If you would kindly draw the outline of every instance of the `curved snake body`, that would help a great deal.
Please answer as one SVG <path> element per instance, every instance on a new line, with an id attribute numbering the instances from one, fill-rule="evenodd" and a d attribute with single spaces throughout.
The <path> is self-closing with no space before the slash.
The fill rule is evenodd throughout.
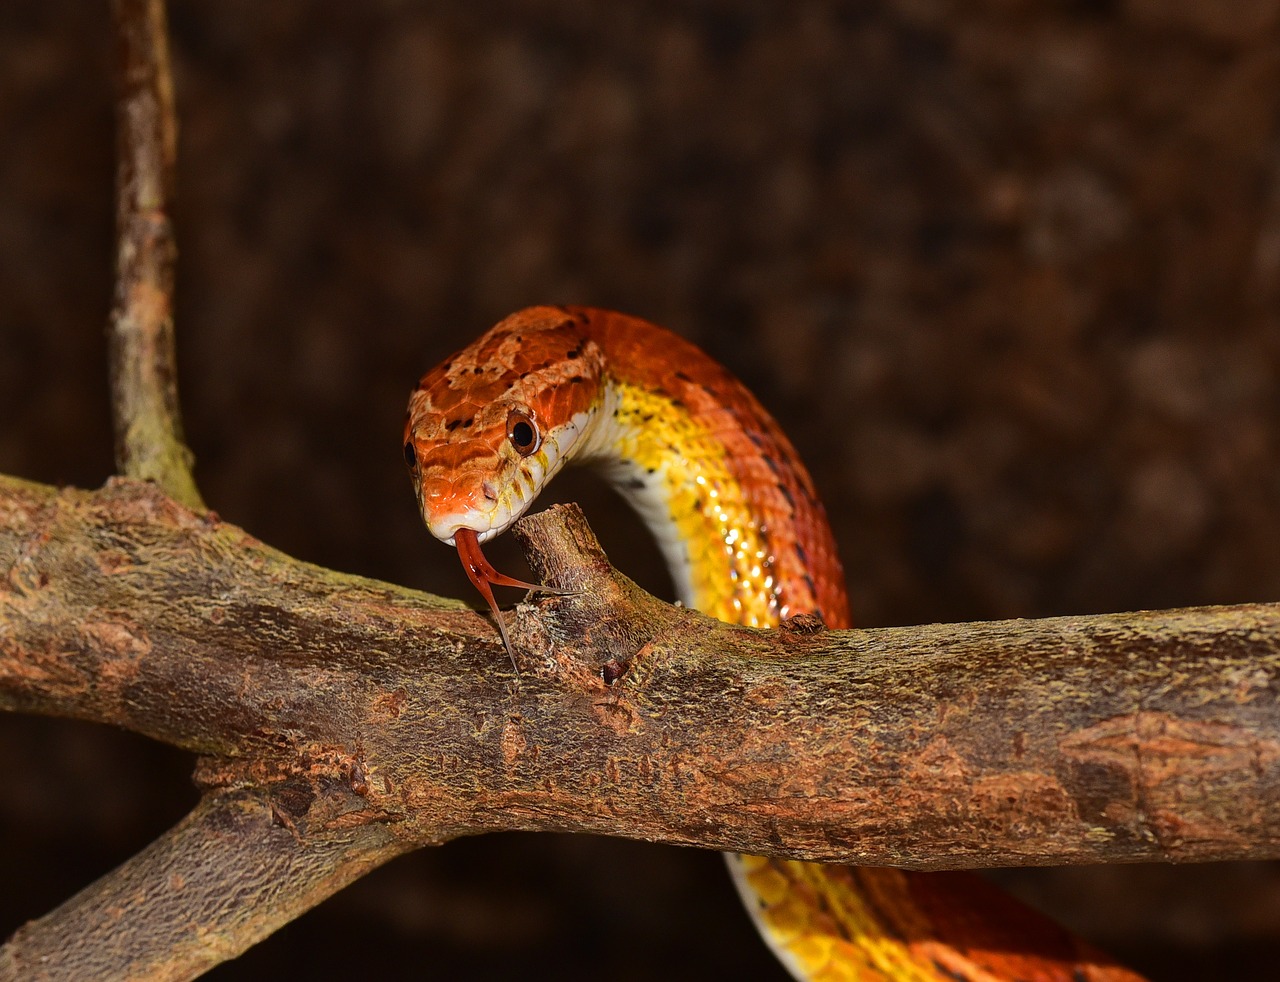
<path id="1" fill-rule="evenodd" d="M 471 578 L 486 597 L 507 639 L 491 585 L 528 585 L 498 573 L 484 561 L 479 545 L 505 530 L 529 507 L 547 482 L 570 460 L 599 468 L 640 514 L 659 542 L 682 602 L 723 620 L 768 628 L 795 614 L 819 614 L 832 629 L 851 626 L 843 576 L 829 525 L 808 473 L 785 435 L 745 387 L 699 349 L 661 328 L 624 315 L 586 308 L 536 307 L 516 313 L 422 378 L 410 399 L 404 447 L 423 518 L 434 536 L 457 547 Z M 736 884 L 762 935 L 795 978 L 818 980 L 1023 980 L 1027 982 L 1136 982 L 1136 976 L 972 875 L 843 868 L 727 854 Z"/>

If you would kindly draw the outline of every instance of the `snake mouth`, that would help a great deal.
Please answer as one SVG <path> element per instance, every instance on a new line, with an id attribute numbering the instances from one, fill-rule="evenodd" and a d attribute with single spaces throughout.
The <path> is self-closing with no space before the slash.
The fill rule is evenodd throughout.
<path id="1" fill-rule="evenodd" d="M 471 582 L 486 601 L 492 613 L 504 645 L 518 674 L 518 667 L 501 612 L 492 591 L 492 586 L 503 586 L 556 594 L 567 592 L 550 587 L 517 579 L 499 572 L 491 565 L 482 552 L 478 532 L 469 528 L 459 528 L 454 535 L 454 542 L 465 572 Z"/>

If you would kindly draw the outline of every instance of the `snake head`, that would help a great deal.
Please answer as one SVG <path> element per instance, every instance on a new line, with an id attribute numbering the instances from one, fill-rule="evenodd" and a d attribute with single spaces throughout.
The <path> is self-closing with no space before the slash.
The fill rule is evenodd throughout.
<path id="1" fill-rule="evenodd" d="M 481 544 L 504 531 L 527 510 L 549 480 L 572 457 L 590 443 L 596 409 L 603 397 L 603 356 L 595 342 L 586 337 L 577 318 L 558 308 L 536 307 L 511 315 L 469 346 L 426 374 L 410 397 L 404 433 L 404 453 L 424 521 L 433 536 L 453 546 L 458 529 L 472 529 Z"/>
<path id="2" fill-rule="evenodd" d="M 484 558 L 479 546 L 507 529 L 530 507 L 546 484 L 570 458 L 590 449 L 599 407 L 604 400 L 603 355 L 572 310 L 537 306 L 509 316 L 469 346 L 423 376 L 410 398 L 404 433 L 404 453 L 424 522 L 434 537 L 457 548 L 469 577 L 493 609 L 505 642 L 506 633 L 490 588 L 495 585 L 543 589 L 498 573 Z"/>

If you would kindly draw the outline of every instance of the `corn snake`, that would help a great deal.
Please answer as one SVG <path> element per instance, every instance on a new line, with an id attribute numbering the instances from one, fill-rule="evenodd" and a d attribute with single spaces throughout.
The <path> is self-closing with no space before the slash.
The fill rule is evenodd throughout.
<path id="1" fill-rule="evenodd" d="M 515 664 L 493 585 L 543 589 L 496 572 L 484 558 L 480 545 L 507 529 L 532 503 L 549 480 L 570 460 L 599 469 L 640 515 L 659 543 L 681 601 L 722 620 L 769 628 L 796 614 L 818 614 L 829 628 L 849 628 L 851 621 L 837 549 L 812 480 L 782 430 L 741 383 L 691 343 L 637 318 L 589 308 L 536 307 L 517 312 L 424 376 L 410 398 L 403 444 L 423 520 L 434 537 L 457 548 L 467 574 L 489 605 Z M 973 875 L 839 867 L 725 854 L 737 887 L 761 934 L 788 971 L 801 980 L 1024 980 L 1028 982 L 1140 982 L 1137 976 Z"/>

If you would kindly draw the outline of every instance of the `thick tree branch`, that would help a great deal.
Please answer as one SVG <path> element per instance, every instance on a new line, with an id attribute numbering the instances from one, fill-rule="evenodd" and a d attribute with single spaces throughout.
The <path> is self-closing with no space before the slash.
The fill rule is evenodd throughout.
<path id="1" fill-rule="evenodd" d="M 109 326 L 111 380 L 117 467 L 123 475 L 154 481 L 180 502 L 196 509 L 203 506 L 191 472 L 192 456 L 183 439 L 178 398 L 173 323 L 174 243 L 170 214 L 173 200 L 176 127 L 163 0 L 113 0 L 112 9 L 118 48 L 117 153 L 117 262 L 114 305 Z"/>
<path id="2" fill-rule="evenodd" d="M 524 522 L 535 568 L 549 581 L 582 591 L 524 608 L 512 627 L 524 671 L 516 680 L 489 623 L 452 603 L 293 561 L 232 527 L 182 508 L 149 487 L 118 479 L 94 494 L 6 480 L 0 484 L 0 562 L 8 572 L 0 602 L 0 707 L 112 722 L 208 754 L 198 777 L 208 788 L 253 787 L 276 802 L 296 827 L 328 827 L 336 820 L 311 813 L 338 786 L 351 796 L 339 825 L 385 824 L 403 848 L 494 828 L 584 831 L 821 860 L 930 869 L 1046 863 L 1255 858 L 1280 854 L 1280 606 L 1270 605 L 845 632 L 745 630 L 658 602 L 612 571 L 577 511 L 558 508 Z"/>

